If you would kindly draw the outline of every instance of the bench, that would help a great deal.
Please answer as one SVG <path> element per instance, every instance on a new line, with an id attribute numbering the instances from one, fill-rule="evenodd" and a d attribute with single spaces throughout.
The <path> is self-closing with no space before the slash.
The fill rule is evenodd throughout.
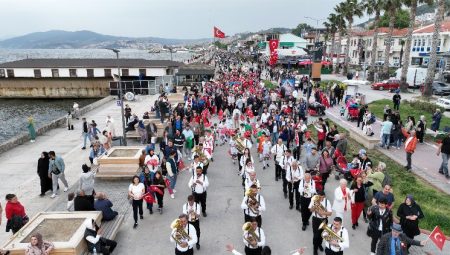
<path id="1" fill-rule="evenodd" d="M 122 224 L 124 219 L 124 215 L 118 214 L 114 219 L 110 221 L 102 222 L 101 228 L 102 230 L 102 237 L 112 240 L 114 240 Z M 87 249 L 80 255 L 90 255 L 93 253 L 90 253 Z"/>

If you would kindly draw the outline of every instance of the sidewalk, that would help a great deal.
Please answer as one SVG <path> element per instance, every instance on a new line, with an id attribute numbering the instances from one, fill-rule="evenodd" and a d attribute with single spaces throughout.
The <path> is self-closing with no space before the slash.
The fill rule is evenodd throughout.
<path id="1" fill-rule="evenodd" d="M 65 172 L 66 178 L 70 186 L 69 192 L 75 192 L 77 188 L 76 184 L 81 173 L 81 165 L 85 163 L 89 163 L 88 157 L 89 153 L 89 147 L 85 150 L 81 150 L 82 145 L 81 128 L 81 117 L 80 120 L 74 120 L 74 124 L 75 130 L 70 131 L 65 128 L 60 128 L 54 129 L 37 138 L 35 143 L 29 142 L 14 148 L 0 155 L 0 162 L 2 162 L 2 167 L 0 170 L 0 177 L 2 181 L 2 185 L 0 185 L 0 192 L 3 208 L 5 204 L 3 197 L 9 193 L 13 193 L 17 195 L 19 200 L 25 207 L 27 215 L 31 218 L 38 212 L 57 207 L 58 200 L 65 201 L 66 193 L 62 192 L 63 185 L 59 193 L 59 199 L 51 199 L 48 191 L 45 197 L 39 197 L 40 191 L 40 180 L 36 173 L 38 159 L 42 151 L 48 151 L 53 150 L 65 160 L 66 167 Z M 105 122 L 107 115 L 111 115 L 115 122 L 115 128 L 117 135 L 122 135 L 120 107 L 118 107 L 115 99 L 84 115 L 88 121 L 95 120 L 100 130 L 105 129 Z M 138 101 L 130 102 L 126 102 L 139 117 L 150 108 L 157 96 L 140 96 Z M 4 231 L 0 231 L 0 240 L 2 244 L 12 235 Z M 3 223 L 6 224 L 6 219 L 3 217 Z"/>
<path id="2" fill-rule="evenodd" d="M 436 156 L 437 146 L 433 144 L 424 142 L 423 144 L 418 144 L 415 152 L 412 157 L 412 172 L 424 179 L 440 190 L 444 191 L 445 193 L 450 194 L 450 181 L 446 179 L 443 175 L 439 174 L 438 170 L 442 161 L 440 156 Z M 389 150 L 378 147 L 375 148 L 401 165 L 406 165 L 406 155 L 404 150 L 404 145 L 398 150 L 392 146 Z M 352 122 L 340 116 L 339 108 L 337 107 L 327 109 L 326 113 L 333 119 L 339 120 L 339 124 L 345 127 L 357 127 L 357 121 Z M 377 122 L 372 125 L 375 137 L 380 137 L 381 123 L 378 119 Z"/>

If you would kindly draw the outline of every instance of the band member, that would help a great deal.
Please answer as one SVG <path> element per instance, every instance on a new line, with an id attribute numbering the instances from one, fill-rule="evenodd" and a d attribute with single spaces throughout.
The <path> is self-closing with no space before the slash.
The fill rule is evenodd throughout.
<path id="1" fill-rule="evenodd" d="M 321 235 L 323 230 L 318 228 L 323 221 L 327 221 L 327 218 L 332 215 L 331 203 L 326 199 L 325 194 L 322 190 L 318 190 L 317 194 L 319 198 L 317 202 L 312 199 L 308 208 L 310 209 L 313 214 L 312 222 L 313 236 L 313 249 L 314 255 L 318 254 L 317 248 L 318 250 L 323 251 L 322 243 L 323 239 Z"/>
<path id="2" fill-rule="evenodd" d="M 197 236 L 196 231 L 194 226 L 188 223 L 188 216 L 185 214 L 181 214 L 178 219 L 178 225 L 173 228 L 171 233 L 170 240 L 172 243 L 176 243 L 175 255 L 194 255 L 193 245 L 197 243 Z M 186 235 L 181 234 L 180 231 L 181 231 Z"/>
<path id="3" fill-rule="evenodd" d="M 341 238 L 343 240 L 339 240 L 339 238 L 335 238 L 331 237 L 332 233 L 324 232 L 325 240 L 325 254 L 328 255 L 343 255 L 343 250 L 349 248 L 349 242 L 348 231 L 342 225 L 342 218 L 338 217 L 335 217 L 333 223 L 328 225 L 329 229 L 331 229 L 336 236 Z"/>
<path id="4" fill-rule="evenodd" d="M 191 177 L 190 182 L 189 180 L 188 186 L 192 189 L 192 193 L 195 199 L 195 202 L 200 203 L 202 208 L 202 213 L 204 217 L 207 217 L 206 208 L 206 204 L 207 192 L 206 190 L 209 185 L 209 183 L 208 179 L 206 175 L 202 174 L 202 169 L 201 167 L 197 167 L 196 171 L 196 175 Z"/>
<path id="5" fill-rule="evenodd" d="M 265 244 L 265 235 L 263 229 L 259 228 L 257 220 L 253 217 L 251 217 L 244 225 L 243 229 L 244 231 L 243 237 L 243 241 L 245 245 L 245 254 L 248 255 L 261 255 L 262 249 L 262 248 Z"/>
<path id="6" fill-rule="evenodd" d="M 194 159 L 192 163 L 191 164 L 191 169 L 190 167 L 191 173 L 191 174 L 193 177 L 196 173 L 196 171 L 197 167 L 201 167 L 203 170 L 203 164 L 200 160 L 200 157 L 197 155 L 195 155 L 193 159 Z"/>
<path id="7" fill-rule="evenodd" d="M 293 204 L 294 196 L 295 194 L 295 200 L 296 210 L 300 210 L 300 193 L 298 192 L 299 184 L 300 180 L 303 179 L 304 173 L 304 172 L 301 166 L 295 160 L 289 165 L 288 166 L 286 172 L 286 180 L 288 185 L 289 197 L 289 205 L 290 203 L 289 209 L 293 209 Z"/>
<path id="8" fill-rule="evenodd" d="M 284 155 L 284 154 L 287 149 L 287 148 L 283 143 L 282 139 L 280 137 L 277 142 L 277 144 L 272 147 L 271 152 L 274 156 L 275 164 L 275 179 L 277 182 L 279 178 L 281 178 L 282 167 L 280 164 L 281 160 Z"/>
<path id="9" fill-rule="evenodd" d="M 214 137 L 211 131 L 212 130 L 206 130 L 205 133 L 204 146 L 205 150 L 207 150 L 211 156 L 211 160 L 213 161 L 213 157 L 214 145 Z"/>
<path id="10" fill-rule="evenodd" d="M 201 206 L 197 203 L 196 204 L 195 199 L 193 195 L 189 195 L 188 197 L 188 201 L 187 203 L 183 205 L 183 214 L 186 214 L 188 217 L 188 222 L 195 228 L 197 236 L 197 240 L 196 247 L 198 251 L 200 248 L 200 224 L 199 219 L 201 210 Z"/>
<path id="11" fill-rule="evenodd" d="M 247 191 L 251 186 L 255 184 L 259 192 L 261 190 L 261 186 L 260 182 L 256 177 L 256 171 L 253 171 L 248 173 L 249 176 L 250 177 L 245 180 L 245 191 Z"/>
<path id="12" fill-rule="evenodd" d="M 252 168 L 253 166 L 254 161 L 252 156 L 250 152 L 250 149 L 246 148 L 244 150 L 244 154 L 241 156 L 240 161 L 240 174 L 242 178 L 242 185 L 244 186 L 245 179 L 248 177 L 246 173 L 247 168 Z M 253 169 L 254 171 L 254 168 Z"/>
<path id="13" fill-rule="evenodd" d="M 305 173 L 303 178 L 300 182 L 298 191 L 300 195 L 301 216 L 302 218 L 302 230 L 305 231 L 307 226 L 312 213 L 308 208 L 311 201 L 312 196 L 316 194 L 315 183 L 312 179 L 310 173 Z"/>
<path id="14" fill-rule="evenodd" d="M 285 151 L 285 155 L 282 157 L 280 162 L 279 163 L 280 166 L 282 170 L 281 169 L 281 174 L 283 182 L 282 184 L 282 188 L 284 195 L 285 198 L 287 198 L 287 190 L 288 182 L 286 179 L 286 172 L 288 168 L 295 159 L 291 156 L 291 152 L 289 149 Z"/>
<path id="15" fill-rule="evenodd" d="M 373 206 L 368 209 L 367 214 L 370 221 L 369 223 L 368 232 L 372 239 L 371 244 L 371 254 L 375 254 L 375 252 L 378 240 L 385 234 L 389 232 L 393 221 L 393 217 L 392 212 L 387 206 L 387 201 L 384 197 L 378 200 L 378 205 Z"/>
<path id="16" fill-rule="evenodd" d="M 252 147 L 252 145 L 251 141 L 250 141 L 243 135 L 241 135 L 242 143 L 247 150 L 248 148 L 249 152 Z M 246 153 L 242 153 L 238 152 L 238 163 L 242 162 L 241 161 L 241 157 Z M 239 170 L 241 170 L 243 166 L 244 165 L 239 164 Z"/>
<path id="17" fill-rule="evenodd" d="M 350 194 L 350 190 L 347 186 L 347 180 L 345 179 L 340 179 L 340 186 L 335 189 L 334 195 L 334 199 L 332 209 L 336 212 L 336 216 L 342 219 L 343 219 L 344 213 L 348 211 L 350 208 L 349 203 L 351 200 Z"/>
<path id="18" fill-rule="evenodd" d="M 204 163 L 203 164 L 203 174 L 207 175 L 207 171 L 209 166 L 209 162 L 211 158 L 211 154 L 203 147 L 203 143 L 199 143 L 198 146 L 195 147 L 193 151 L 192 157 L 194 160 L 196 155 L 198 155 L 200 158 L 200 162 Z"/>
<path id="19" fill-rule="evenodd" d="M 241 204 L 241 209 L 245 210 L 244 211 L 244 222 L 248 222 L 251 217 L 255 217 L 258 223 L 258 226 L 261 227 L 262 223 L 261 212 L 265 211 L 266 210 L 265 201 L 262 195 L 258 194 L 258 190 L 257 185 L 252 184 L 250 188 L 246 193 Z"/>

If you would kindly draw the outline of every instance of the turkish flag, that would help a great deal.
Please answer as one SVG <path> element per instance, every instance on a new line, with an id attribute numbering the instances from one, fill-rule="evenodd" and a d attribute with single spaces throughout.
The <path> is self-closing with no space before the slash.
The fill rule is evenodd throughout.
<path id="1" fill-rule="evenodd" d="M 446 238 L 444 234 L 440 229 L 439 226 L 436 226 L 432 232 L 429 237 L 431 241 L 432 240 L 435 243 L 438 248 L 442 251 L 443 248 L 446 240 Z"/>
<path id="2" fill-rule="evenodd" d="M 217 38 L 225 38 L 225 33 L 221 31 L 221 30 L 216 27 L 214 27 L 214 37 Z"/>
<path id="3" fill-rule="evenodd" d="M 276 49 L 277 49 L 279 44 L 279 40 L 273 39 L 271 40 L 269 40 L 269 46 L 270 52 L 274 52 L 275 50 Z"/>

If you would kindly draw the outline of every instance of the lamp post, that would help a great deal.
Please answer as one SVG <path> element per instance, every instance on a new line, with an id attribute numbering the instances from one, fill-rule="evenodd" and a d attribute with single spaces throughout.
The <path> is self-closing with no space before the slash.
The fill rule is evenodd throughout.
<path id="1" fill-rule="evenodd" d="M 124 114 L 123 95 L 122 91 L 121 80 L 120 70 L 119 53 L 120 51 L 117 49 L 107 49 L 112 51 L 116 54 L 117 60 L 117 64 L 118 78 L 119 92 L 119 96 L 121 111 L 122 128 L 123 134 L 123 145 L 126 146 L 127 146 L 126 136 L 126 132 L 125 127 L 126 126 Z"/>
<path id="2" fill-rule="evenodd" d="M 314 51 L 315 50 L 310 50 L 306 48 L 302 47 L 299 47 L 303 50 L 308 54 L 310 62 L 309 69 L 309 74 L 307 88 L 307 92 L 306 99 L 307 97 L 306 104 L 306 113 L 304 114 L 307 114 L 309 107 L 309 101 L 311 93 L 311 88 L 312 82 L 311 84 L 312 68 L 312 55 Z"/>
<path id="3" fill-rule="evenodd" d="M 315 42 L 318 42 L 319 41 L 319 37 L 318 28 L 319 21 L 326 20 L 324 19 L 319 19 L 307 16 L 303 17 L 311 20 L 316 21 L 316 33 Z"/>

